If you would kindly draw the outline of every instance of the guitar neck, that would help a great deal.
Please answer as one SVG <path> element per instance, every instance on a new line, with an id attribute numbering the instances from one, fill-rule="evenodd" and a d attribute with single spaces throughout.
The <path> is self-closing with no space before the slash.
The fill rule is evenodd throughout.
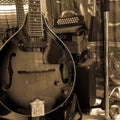
<path id="1" fill-rule="evenodd" d="M 28 19 L 29 17 L 28 24 L 29 24 L 28 27 L 29 35 L 33 37 L 42 37 L 43 35 L 43 28 L 42 19 L 41 4 L 40 0 L 29 0 L 29 10 Z"/>
<path id="2" fill-rule="evenodd" d="M 23 0 L 15 0 L 16 5 L 16 9 L 17 19 L 17 25 L 18 27 L 22 26 L 25 18 L 25 15 L 23 5 Z"/>

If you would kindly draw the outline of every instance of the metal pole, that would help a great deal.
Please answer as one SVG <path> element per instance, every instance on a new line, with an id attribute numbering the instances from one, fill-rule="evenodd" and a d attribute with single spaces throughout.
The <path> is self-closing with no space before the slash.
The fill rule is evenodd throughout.
<path id="1" fill-rule="evenodd" d="M 96 14 L 96 0 L 93 0 L 93 15 L 95 18 Z"/>
<path id="2" fill-rule="evenodd" d="M 108 42 L 109 44 L 108 34 L 108 30 L 109 16 L 109 0 L 104 0 L 104 43 L 105 57 L 105 118 L 106 120 L 110 120 L 109 113 L 109 77 L 108 62 L 108 58 L 109 46 Z"/>
<path id="3" fill-rule="evenodd" d="M 106 37 L 105 42 L 105 55 L 106 53 L 105 58 L 105 68 L 106 66 L 105 71 L 105 107 L 106 119 L 108 120 L 109 118 L 109 76 L 108 63 L 108 22 L 107 24 L 108 20 L 108 13 L 105 13 L 105 23 L 106 21 L 105 26 L 105 39 Z"/>

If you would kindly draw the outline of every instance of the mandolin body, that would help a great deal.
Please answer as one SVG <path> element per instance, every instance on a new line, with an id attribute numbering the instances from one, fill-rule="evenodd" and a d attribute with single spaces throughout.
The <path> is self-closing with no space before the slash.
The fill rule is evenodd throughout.
<path id="1" fill-rule="evenodd" d="M 45 114 L 49 113 L 57 109 L 67 101 L 71 94 L 74 86 L 75 80 L 74 81 L 75 73 L 75 69 L 73 60 L 69 51 L 65 45 L 60 40 L 47 26 L 46 22 L 45 21 L 43 25 L 44 27 L 44 38 L 37 37 L 36 39 L 41 41 L 40 43 L 38 42 L 30 42 L 34 40 L 29 35 L 27 25 L 27 17 L 26 15 L 26 19 L 22 27 L 13 35 L 7 40 L 1 48 L 0 53 L 0 96 L 1 94 L 0 98 L 2 103 L 8 110 L 13 111 L 20 114 L 27 115 L 31 116 L 31 104 L 37 99 L 44 102 L 44 104 Z"/>

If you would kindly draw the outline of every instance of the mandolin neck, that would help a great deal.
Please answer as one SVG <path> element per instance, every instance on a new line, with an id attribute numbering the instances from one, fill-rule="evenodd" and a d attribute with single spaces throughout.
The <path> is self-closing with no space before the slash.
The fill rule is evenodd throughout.
<path id="1" fill-rule="evenodd" d="M 29 0 L 29 11 L 28 18 L 28 22 L 29 26 L 28 24 L 28 30 L 30 37 L 43 37 L 43 28 L 42 19 L 41 4 L 40 0 Z"/>

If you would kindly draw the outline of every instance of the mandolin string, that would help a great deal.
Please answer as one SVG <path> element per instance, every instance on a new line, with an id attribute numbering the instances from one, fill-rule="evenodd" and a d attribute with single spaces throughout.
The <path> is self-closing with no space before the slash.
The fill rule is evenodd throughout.
<path id="1" fill-rule="evenodd" d="M 54 34 L 50 33 L 48 30 L 45 31 L 48 33 L 48 35 L 52 38 L 52 40 L 54 40 L 64 52 L 64 50 L 67 51 L 68 50 L 67 47 L 63 44 L 63 42 L 62 43 L 60 39 L 58 39 L 58 37 L 54 36 Z M 33 98 L 32 99 L 34 99 L 35 98 L 35 92 L 36 91 L 33 85 L 32 88 L 33 90 L 32 90 L 33 96 L 32 96 Z M 46 74 L 43 73 L 42 76 L 40 75 L 40 80 L 41 80 L 47 77 L 45 76 Z M 49 75 L 50 80 L 52 76 L 51 76 L 51 73 Z M 48 86 L 50 81 L 49 80 L 47 81 Z M 71 60 L 72 60 L 72 62 L 73 62 L 73 60 L 71 56 Z M 42 67 L 39 64 L 38 66 Z M 74 67 L 74 63 L 72 63 Z M 35 47 L 35 44 L 34 44 L 34 47 Z M 71 55 L 69 51 L 69 54 Z M 58 39 L 57 41 L 56 39 Z M 39 23 L 36 23 L 39 24 Z M 35 56 L 36 59 L 36 56 Z M 39 25 L 38 26 L 39 26 Z M 35 40 L 36 40 L 36 39 Z M 36 42 L 36 41 L 35 42 Z M 44 75 L 43 74 L 44 74 Z M 55 74 L 56 75 L 56 74 Z"/>
<path id="2" fill-rule="evenodd" d="M 37 50 L 35 53 L 37 52 L 41 52 L 39 53 L 40 57 L 39 55 L 40 58 L 38 58 L 37 54 L 35 54 L 36 56 L 35 57 L 35 61 L 38 59 L 40 59 L 41 62 L 42 60 L 42 64 L 38 62 L 36 62 L 36 68 L 39 70 L 44 69 L 45 66 L 46 68 L 46 64 L 43 65 L 43 52 L 38 50 L 41 50 L 39 49 L 41 48 L 36 48 L 36 43 L 38 44 L 41 43 L 41 39 L 43 36 L 42 22 L 41 9 L 41 4 L 42 6 L 41 1 L 38 2 L 40 3 L 36 3 L 40 5 L 40 7 L 39 9 L 37 5 L 33 6 L 36 7 L 33 9 L 37 10 L 37 13 L 35 14 L 36 20 L 35 22 L 36 26 L 39 26 L 39 29 L 36 29 L 35 32 L 41 32 L 39 36 L 36 34 L 37 36 L 35 38 L 34 44 L 35 42 L 34 47 L 34 48 L 38 49 Z M 39 83 L 38 83 L 39 85 L 42 81 L 43 84 L 43 89 L 45 86 L 44 85 L 44 81 L 43 81 L 46 77 L 46 74 L 44 73 L 40 74 L 42 73 L 40 73 L 36 74 L 37 83 L 39 78 Z M 37 95 L 38 93 L 37 92 L 37 88 L 34 88 L 34 99 L 36 99 L 35 96 L 39 97 L 38 98 L 38 99 L 43 100 L 44 99 L 45 100 L 44 96 Z M 46 81 L 45 79 L 45 85 L 48 80 Z M 42 98 L 39 98 L 40 97 Z"/>
<path id="3" fill-rule="evenodd" d="M 29 102 L 31 102 L 30 105 L 31 103 L 31 117 L 33 117 L 32 114 L 33 110 L 32 105 L 32 103 L 34 100 L 35 95 L 33 94 L 35 94 L 34 87 L 34 82 L 33 84 L 34 79 L 33 81 L 34 77 L 32 73 L 32 77 L 31 75 L 32 78 L 30 82 L 31 90 L 30 89 L 31 93 L 31 98 L 29 99 L 33 100 Z M 28 2 L 29 6 L 29 9 L 28 7 L 29 11 L 29 17 L 28 15 L 29 19 L 28 18 L 29 22 L 28 20 L 29 27 L 29 32 L 31 32 L 30 29 L 31 29 L 30 26 L 31 22 L 30 17 L 30 13 L 31 9 L 30 4 L 32 4 L 31 0 L 29 0 L 29 4 Z M 31 36 L 30 37 L 31 42 L 33 42 L 33 40 Z M 32 54 L 35 55 L 35 53 Z M 31 49 L 33 50 L 33 48 Z M 31 46 L 31 45 L 30 44 L 30 46 Z M 33 52 L 34 52 L 35 51 L 33 51 Z M 32 65 L 32 64 L 31 63 L 31 65 Z"/>

